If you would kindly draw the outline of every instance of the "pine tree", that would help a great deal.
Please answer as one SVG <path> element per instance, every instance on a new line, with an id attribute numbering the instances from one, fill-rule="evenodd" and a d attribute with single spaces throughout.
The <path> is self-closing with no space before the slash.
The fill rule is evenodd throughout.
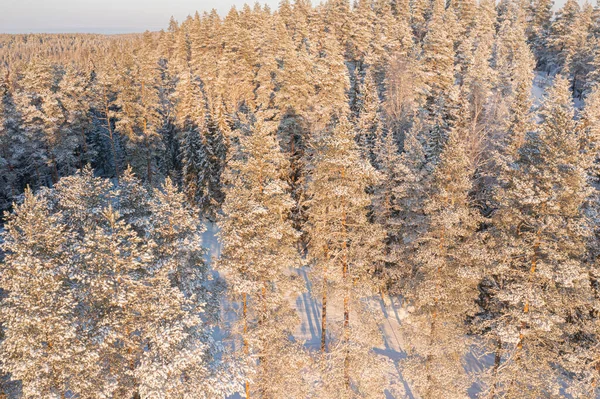
<path id="1" fill-rule="evenodd" d="M 599 233 L 597 228 L 599 193 L 597 189 L 598 174 L 598 145 L 600 137 L 599 123 L 600 119 L 600 92 L 596 86 L 587 97 L 577 127 L 580 137 L 582 157 L 587 173 L 588 184 L 592 189 L 584 207 L 584 214 L 591 229 L 591 233 L 587 244 L 588 252 L 586 261 L 589 268 L 589 277 L 593 298 L 587 306 L 588 312 L 582 312 L 584 322 L 576 340 L 572 341 L 572 348 L 565 348 L 571 354 L 570 371 L 574 377 L 568 391 L 572 396 L 591 397 L 598 394 L 600 379 L 600 368 L 597 361 L 600 357 L 597 349 L 600 337 L 598 333 L 598 300 L 600 293 L 598 282 L 600 277 L 595 265 L 600 249 Z"/>
<path id="2" fill-rule="evenodd" d="M 467 147 L 466 151 L 468 157 L 476 169 L 480 167 L 484 160 L 489 144 L 489 139 L 491 135 L 493 115 L 492 89 L 497 81 L 498 75 L 491 65 L 495 32 L 496 15 L 495 4 L 489 1 L 481 1 L 476 11 L 476 21 L 471 28 L 470 37 L 470 46 L 466 50 L 466 57 L 467 61 L 462 79 L 461 98 L 461 114 L 466 116 L 463 123 L 465 125 L 460 132 L 465 135 L 463 141 Z"/>
<path id="3" fill-rule="evenodd" d="M 348 100 L 347 95 L 350 85 L 348 70 L 345 64 L 343 48 L 338 42 L 335 36 L 331 33 L 323 31 L 318 40 L 315 51 L 318 55 L 314 62 L 314 68 L 313 83 L 315 86 L 315 97 L 309 120 L 312 130 L 317 131 L 324 129 L 330 121 L 332 115 L 338 116 L 343 115 L 347 112 L 348 106 Z"/>
<path id="4" fill-rule="evenodd" d="M 182 132 L 181 154 L 183 187 L 186 192 L 190 202 L 197 202 L 201 195 L 200 178 L 203 172 L 203 165 L 207 156 L 206 151 L 201 134 L 201 130 L 204 123 L 204 112 L 195 107 L 194 110 L 183 114 L 183 119 L 179 121 L 180 128 Z M 191 94 L 195 91 L 199 92 L 199 87 L 191 83 L 189 89 L 189 94 L 193 97 L 189 97 L 184 100 L 201 101 L 202 98 L 200 93 Z"/>
<path id="5" fill-rule="evenodd" d="M 420 242 L 416 255 L 416 260 L 409 290 L 404 294 L 414 309 L 403 328 L 408 344 L 407 350 L 409 355 L 405 368 L 407 377 L 411 379 L 416 390 L 423 397 L 443 397 L 460 398 L 465 397 L 470 381 L 464 370 L 464 358 L 470 349 L 466 318 L 476 312 L 475 300 L 478 295 L 477 286 L 480 274 L 478 267 L 482 258 L 478 251 L 474 234 L 478 224 L 477 212 L 470 204 L 469 195 L 472 185 L 472 165 L 465 151 L 465 145 L 459 138 L 463 135 L 455 129 L 451 134 L 433 174 L 431 197 L 425 203 L 424 211 L 428 230 L 416 240 Z"/>
<path id="6" fill-rule="evenodd" d="M 71 140 L 71 136 L 62 130 L 65 120 L 59 99 L 57 83 L 59 78 L 55 69 L 50 63 L 42 59 L 40 59 L 28 66 L 20 80 L 20 88 L 15 93 L 15 102 L 22 119 L 21 123 L 27 139 L 28 148 L 27 153 L 37 179 L 37 185 L 50 185 L 58 181 L 60 173 L 59 168 L 63 167 L 67 170 L 71 170 L 76 163 L 75 152 L 76 143 Z"/>
<path id="7" fill-rule="evenodd" d="M 223 21 L 223 36 L 222 53 L 219 58 L 217 74 L 215 85 L 215 93 L 217 97 L 222 99 L 226 113 L 232 115 L 244 106 L 252 106 L 252 100 L 254 96 L 254 66 L 258 64 L 257 56 L 251 36 L 251 31 L 243 23 L 243 19 L 233 6 Z"/>
<path id="8" fill-rule="evenodd" d="M 349 34 L 349 48 L 350 58 L 356 65 L 357 71 L 362 71 L 364 62 L 369 53 L 371 48 L 374 44 L 374 23 L 376 15 L 373 9 L 371 0 L 359 0 L 355 5 L 352 11 L 350 23 L 352 28 Z"/>
<path id="9" fill-rule="evenodd" d="M 6 328 L 6 336 L 0 346 L 4 369 L 21 382 L 26 397 L 64 397 L 71 394 L 83 397 L 181 397 L 188 394 L 203 398 L 223 397 L 238 390 L 237 372 L 232 363 L 226 367 L 221 362 L 222 355 L 212 341 L 209 323 L 217 318 L 218 292 L 210 287 L 208 272 L 202 260 L 201 233 L 195 211 L 186 204 L 185 198 L 168 179 L 160 192 L 148 193 L 128 170 L 124 175 L 119 189 L 112 188 L 109 181 L 94 177 L 89 167 L 80 174 L 60 180 L 54 188 L 35 195 L 27 191 L 25 201 L 9 218 L 5 246 L 7 258 L 3 265 L 2 286 L 8 288 L 8 298 L 2 312 L 2 321 Z M 133 217 L 132 209 L 145 207 L 145 224 Z M 112 205 L 118 205 L 127 217 L 123 217 Z"/>
<path id="10" fill-rule="evenodd" d="M 378 137 L 375 150 L 376 154 L 376 165 L 383 178 L 373 187 L 373 208 L 375 219 L 382 227 L 386 234 L 385 241 L 385 259 L 380 271 L 383 275 L 382 289 L 395 291 L 403 283 L 403 279 L 406 275 L 404 261 L 401 255 L 405 247 L 402 239 L 403 233 L 403 216 L 408 207 L 405 208 L 402 201 L 406 199 L 408 189 L 406 182 L 416 183 L 414 173 L 405 162 L 406 153 L 400 154 L 399 145 L 392 131 L 388 131 Z M 405 138 L 405 142 L 410 139 Z"/>
<path id="11" fill-rule="evenodd" d="M 159 94 L 157 88 L 157 65 L 152 48 L 153 44 L 151 35 L 148 31 L 144 36 L 143 44 L 139 52 L 132 57 L 128 55 L 119 80 L 121 85 L 117 103 L 120 109 L 118 113 L 119 120 L 115 124 L 117 131 L 128 139 L 127 146 L 130 151 L 129 160 L 135 171 L 144 176 L 147 183 L 152 185 L 153 177 L 156 172 L 156 158 L 162 149 L 162 144 L 159 133 L 163 122 L 158 111 L 159 107 Z"/>
<path id="12" fill-rule="evenodd" d="M 364 78 L 357 95 L 356 104 L 356 136 L 364 158 L 369 162 L 375 163 L 375 142 L 381 134 L 382 125 L 381 120 L 379 91 L 371 70 L 369 70 Z"/>
<path id="13" fill-rule="evenodd" d="M 510 2 L 504 16 L 504 19 L 500 26 L 496 38 L 494 59 L 493 63 L 495 68 L 498 72 L 498 88 L 499 94 L 503 97 L 510 97 L 514 96 L 516 89 L 523 81 L 530 83 L 533 78 L 533 70 L 535 66 L 536 59 L 530 49 L 526 41 L 526 33 L 525 16 L 523 10 L 519 7 L 518 3 Z"/>
<path id="14" fill-rule="evenodd" d="M 329 378 L 330 389 L 347 398 L 352 392 L 361 397 L 380 394 L 379 380 L 375 378 L 371 381 L 364 379 L 369 374 L 360 374 L 364 367 L 373 367 L 372 344 L 376 342 L 378 333 L 373 331 L 377 325 L 364 300 L 380 288 L 374 276 L 375 269 L 380 260 L 378 255 L 383 241 L 383 233 L 379 226 L 370 223 L 367 214 L 371 199 L 365 189 L 376 182 L 377 176 L 373 169 L 361 156 L 355 140 L 352 127 L 346 118 L 342 117 L 335 126 L 315 137 L 313 153 L 311 157 L 311 173 L 309 183 L 308 222 L 309 254 L 313 264 L 312 276 L 313 286 L 318 288 L 322 294 L 321 349 L 322 353 L 330 353 L 331 368 L 336 374 Z M 343 319 L 340 325 L 329 326 L 328 309 L 330 303 L 343 307 Z M 327 345 L 327 334 L 332 334 L 336 344 Z"/>
<path id="15" fill-rule="evenodd" d="M 500 350 L 499 367 L 494 367 L 487 381 L 496 395 L 527 397 L 557 397 L 561 379 L 559 367 L 567 367 L 569 355 L 560 348 L 565 342 L 571 342 L 582 327 L 580 318 L 576 316 L 585 305 L 589 297 L 588 273 L 583 258 L 588 235 L 581 210 L 588 191 L 575 125 L 568 80 L 558 76 L 540 111 L 541 124 L 535 132 L 528 134 L 509 169 L 503 172 L 496 198 L 499 207 L 494 217 L 495 256 L 489 273 L 497 283 L 492 289 L 498 310 L 496 315 L 484 324 L 489 327 L 485 336 L 496 343 Z"/>
<path id="16" fill-rule="evenodd" d="M 543 70 L 549 70 L 551 61 L 551 55 L 549 47 L 550 33 L 552 25 L 552 21 L 554 14 L 553 10 L 554 0 L 536 0 L 531 2 L 529 11 L 530 19 L 527 29 L 528 40 L 536 59 L 537 63 L 537 67 Z"/>
<path id="17" fill-rule="evenodd" d="M 368 59 L 369 64 L 377 71 L 382 71 L 389 63 L 393 55 L 400 55 L 405 56 L 413 50 L 414 46 L 414 39 L 410 25 L 410 17 L 408 13 L 408 4 L 404 4 L 400 6 L 386 0 L 375 0 L 373 6 L 376 18 L 373 28 L 374 30 L 374 38 Z M 402 8 L 396 12 L 395 8 Z"/>
<path id="18" fill-rule="evenodd" d="M 176 287 L 174 294 L 183 306 L 180 310 L 191 318 L 187 319 L 167 308 L 163 310 L 168 316 L 160 315 L 161 324 L 166 319 L 172 329 L 181 333 L 181 338 L 168 329 L 171 338 L 163 343 L 154 343 L 158 347 L 155 353 L 145 353 L 137 373 L 142 381 L 140 392 L 142 397 L 161 396 L 174 398 L 189 395 L 206 399 L 230 395 L 238 390 L 241 381 L 235 364 L 231 362 L 227 353 L 214 342 L 211 328 L 219 319 L 219 307 L 220 291 L 203 260 L 202 231 L 196 210 L 187 203 L 186 196 L 177 189 L 168 177 L 162 187 L 154 191 L 149 203 L 150 212 L 148 233 L 152 240 L 152 248 L 155 265 L 160 269 L 153 278 L 159 280 L 153 287 Z M 168 317 L 175 316 L 181 318 L 169 323 Z M 194 315 L 202 315 L 202 319 L 196 319 Z M 169 374 L 163 373 L 165 368 L 169 370 Z M 161 332 L 156 335 L 161 336 L 165 332 Z M 223 360 L 230 361 L 225 365 Z"/>
<path id="19" fill-rule="evenodd" d="M 569 49 L 567 69 L 569 71 L 572 82 L 572 88 L 573 96 L 577 96 L 581 98 L 586 85 L 586 78 L 592 68 L 593 55 L 596 39 L 593 32 L 594 20 L 596 18 L 594 9 L 591 5 L 586 3 L 577 17 L 574 26 L 569 35 L 567 45 Z"/>
<path id="20" fill-rule="evenodd" d="M 556 70 L 561 71 L 569 66 L 573 55 L 570 40 L 572 32 L 581 11 L 578 1 L 572 0 L 567 0 L 562 8 L 558 10 L 552 23 L 550 34 L 548 41 L 548 46 L 551 51 L 551 67 Z"/>
<path id="21" fill-rule="evenodd" d="M 72 236 L 59 214 L 51 214 L 48 199 L 42 195 L 34 195 L 31 190 L 26 190 L 23 203 L 15 208 L 14 213 L 7 218 L 6 231 L 2 248 L 6 255 L 0 266 L 0 284 L 8 295 L 3 301 L 0 315 L 5 335 L 0 345 L 1 368 L 10 373 L 11 378 L 21 381 L 23 397 L 28 398 L 63 398 L 75 383 L 92 379 L 96 371 L 93 353 L 87 351 L 81 332 L 72 321 L 76 313 L 76 297 L 69 287 L 73 265 L 68 244 Z M 83 380 L 75 379 L 79 375 Z"/>
<path id="22" fill-rule="evenodd" d="M 115 108 L 117 101 L 117 88 L 118 86 L 117 77 L 113 69 L 114 65 L 109 62 L 105 62 L 97 67 L 93 72 L 95 76 L 94 83 L 91 89 L 92 93 L 91 106 L 94 108 L 96 116 L 102 128 L 101 132 L 101 137 L 108 141 L 108 151 L 110 154 L 110 158 L 101 163 L 106 174 L 109 169 L 118 182 L 120 175 L 120 157 L 124 154 L 120 154 L 120 139 L 118 129 L 116 129 L 114 120 L 117 115 Z"/>
<path id="23" fill-rule="evenodd" d="M 447 97 L 454 83 L 454 43 L 448 32 L 447 26 L 448 14 L 442 11 L 434 14 L 428 25 L 427 33 L 423 40 L 423 50 L 422 61 L 424 77 L 427 89 L 427 106 L 431 107 L 437 102 L 440 97 Z"/>
<path id="24" fill-rule="evenodd" d="M 397 213 L 396 220 L 396 227 L 391 229 L 392 236 L 396 236 L 398 244 L 396 248 L 397 270 L 399 277 L 392 288 L 393 293 L 402 293 L 410 289 L 410 277 L 416 261 L 417 251 L 420 244 L 419 237 L 423 236 L 427 229 L 426 219 L 424 211 L 426 201 L 430 193 L 432 170 L 432 164 L 427 160 L 425 147 L 423 143 L 425 139 L 421 123 L 416 123 L 405 136 L 403 143 L 403 151 L 400 156 L 400 164 L 396 165 L 398 169 L 397 184 L 392 186 L 395 203 L 394 205 Z"/>
<path id="25" fill-rule="evenodd" d="M 298 291 L 290 270 L 301 263 L 296 248 L 298 233 L 293 228 L 289 218 L 293 204 L 284 179 L 287 163 L 279 148 L 273 127 L 257 118 L 240 135 L 239 148 L 234 157 L 228 164 L 226 174 L 226 197 L 223 207 L 223 215 L 219 218 L 220 236 L 223 247 L 218 269 L 225 276 L 232 297 L 241 301 L 241 314 L 234 331 L 241 335 L 244 360 L 252 374 L 246 377 L 245 395 L 247 399 L 256 393 L 262 397 L 276 397 L 285 392 L 295 392 L 299 397 L 306 396 L 303 385 L 298 383 L 298 374 L 303 366 L 302 351 L 288 339 L 295 327 L 297 316 L 286 298 L 289 293 Z M 291 356 L 284 360 L 280 358 L 283 352 Z"/>
<path id="26" fill-rule="evenodd" d="M 447 134 L 453 123 L 455 109 L 457 105 L 457 89 L 455 85 L 454 60 L 455 56 L 454 43 L 450 35 L 449 29 L 452 21 L 452 14 L 444 10 L 441 5 L 434 9 L 432 18 L 428 25 L 427 33 L 423 40 L 423 51 L 422 58 L 423 80 L 425 84 L 425 104 L 424 108 L 426 121 L 430 132 L 430 156 L 434 158 L 438 157 L 447 138 Z"/>
<path id="27" fill-rule="evenodd" d="M 179 98 L 177 122 L 181 135 L 181 153 L 182 175 L 183 184 L 189 200 L 196 204 L 202 211 L 204 216 L 213 220 L 223 200 L 221 177 L 225 163 L 227 150 L 224 136 L 221 129 L 211 114 L 208 102 L 202 89 L 202 83 L 197 80 L 189 70 L 182 75 L 177 93 Z"/>
<path id="28" fill-rule="evenodd" d="M 386 75 L 383 83 L 384 91 L 383 107 L 386 123 L 397 133 L 410 129 L 417 111 L 423 107 L 426 93 L 420 90 L 423 83 L 424 76 L 421 70 L 421 65 L 415 55 L 411 52 L 405 55 L 396 55 L 392 56 L 386 69 Z"/>
<path id="29" fill-rule="evenodd" d="M 65 135 L 72 137 L 72 140 L 76 142 L 77 146 L 75 150 L 78 158 L 78 167 L 81 168 L 92 160 L 95 155 L 88 142 L 88 133 L 91 128 L 89 88 L 89 78 L 81 71 L 74 66 L 69 66 L 66 70 L 59 87 L 59 100 L 65 115 Z"/>

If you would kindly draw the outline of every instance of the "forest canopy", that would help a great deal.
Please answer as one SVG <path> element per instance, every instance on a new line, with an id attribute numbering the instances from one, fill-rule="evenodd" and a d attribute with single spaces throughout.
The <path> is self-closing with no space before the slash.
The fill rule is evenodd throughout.
<path id="1" fill-rule="evenodd" d="M 332 0 L 313 5 L 309 0 L 282 0 L 276 10 L 255 3 L 219 16 L 216 11 L 195 14 L 180 22 L 171 19 L 167 30 L 124 35 L 60 34 L 0 35 L 0 210 L 4 211 L 0 267 L 0 398 L 226 398 L 236 394 L 246 398 L 600 398 L 600 168 L 600 8 L 570 0 L 557 10 L 551 0 Z"/>

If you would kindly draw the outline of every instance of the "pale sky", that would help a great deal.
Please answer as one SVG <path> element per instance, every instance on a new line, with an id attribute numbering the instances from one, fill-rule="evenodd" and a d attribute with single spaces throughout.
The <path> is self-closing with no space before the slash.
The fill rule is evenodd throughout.
<path id="1" fill-rule="evenodd" d="M 159 30 L 167 27 L 171 15 L 181 22 L 187 15 L 192 15 L 197 11 L 208 11 L 214 8 L 221 14 L 226 14 L 233 5 L 239 7 L 246 2 L 253 4 L 254 0 L 247 1 L 243 0 L 0 0 L 0 33 L 78 32 L 111 33 L 141 32 L 147 30 Z M 260 0 L 261 4 L 267 3 L 273 8 L 277 7 L 279 0 Z"/>
<path id="2" fill-rule="evenodd" d="M 37 33 L 41 32 L 54 33 L 60 32 L 103 33 L 117 33 L 140 32 L 147 30 L 159 30 L 167 26 L 171 15 L 180 21 L 197 10 L 201 12 L 210 10 L 214 8 L 223 15 L 234 5 L 239 7 L 245 2 L 254 3 L 254 0 L 0 0 L 0 33 Z M 262 0 L 259 2 L 268 4 L 273 8 L 277 7 L 279 0 Z M 563 4 L 565 0 L 555 0 L 557 6 Z"/>

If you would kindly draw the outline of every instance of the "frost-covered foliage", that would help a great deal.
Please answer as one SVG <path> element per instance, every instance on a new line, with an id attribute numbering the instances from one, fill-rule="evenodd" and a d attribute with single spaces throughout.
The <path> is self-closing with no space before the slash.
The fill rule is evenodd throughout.
<path id="1" fill-rule="evenodd" d="M 13 378 L 21 381 L 23 396 L 28 398 L 77 396 L 82 397 L 199 397 L 208 398 L 223 397 L 237 389 L 235 370 L 221 362 L 223 352 L 211 337 L 211 325 L 218 316 L 208 271 L 202 259 L 201 229 L 197 215 L 169 180 L 160 188 L 148 193 L 128 171 L 123 177 L 128 189 L 122 191 L 106 180 L 95 177 L 87 167 L 79 174 L 61 179 L 54 188 L 37 194 L 27 191 L 23 201 L 7 219 L 3 248 L 6 254 L 2 269 L 2 287 L 8 292 L 1 311 L 5 334 L 0 346 L 2 366 Z M 145 208 L 144 218 L 131 219 L 131 208 Z"/>
<path id="2" fill-rule="evenodd" d="M 312 282 L 321 298 L 321 350 L 324 356 L 322 368 L 328 372 L 324 376 L 325 398 L 336 392 L 342 397 L 379 397 L 384 387 L 380 378 L 383 373 L 365 374 L 365 368 L 372 371 L 383 364 L 375 360 L 371 348 L 381 338 L 377 329 L 378 322 L 374 312 L 368 305 L 367 299 L 378 292 L 381 283 L 375 272 L 382 260 L 383 232 L 378 225 L 369 222 L 367 213 L 371 200 L 365 189 L 377 181 L 378 175 L 361 152 L 355 140 L 351 125 L 345 116 L 319 135 L 314 140 L 310 169 L 307 231 L 309 236 L 309 255 L 312 261 Z M 337 325 L 328 320 L 328 306 L 343 306 L 343 320 Z"/>
<path id="3" fill-rule="evenodd" d="M 585 200 L 591 194 L 586 182 L 585 158 L 581 154 L 568 80 L 558 76 L 540 111 L 541 123 L 528 133 L 514 154 L 509 166 L 502 172 L 496 196 L 498 208 L 493 217 L 494 228 L 491 233 L 496 256 L 488 272 L 494 277 L 493 298 L 496 312 L 483 322 L 488 326 L 487 335 L 498 341 L 498 367 L 494 367 L 489 378 L 489 390 L 506 397 L 521 395 L 527 397 L 559 397 L 565 371 L 573 372 L 575 381 L 591 371 L 591 364 L 587 370 L 579 356 L 586 352 L 579 345 L 589 345 L 590 319 L 586 314 L 593 299 L 590 290 L 589 270 L 591 265 L 585 259 L 586 244 L 589 240 L 590 228 L 582 210 Z"/>
<path id="4" fill-rule="evenodd" d="M 0 35 L 0 209 L 7 210 L 0 279 L 0 391 L 14 397 L 213 398 L 237 393 L 248 398 L 378 398 L 385 397 L 454 398 L 594 398 L 600 388 L 600 155 L 600 15 L 598 7 L 571 0 L 556 8 L 552 0 L 325 0 L 282 0 L 276 10 L 259 4 L 232 9 L 224 16 L 212 10 L 169 23 L 165 31 L 128 35 Z"/>
<path id="5" fill-rule="evenodd" d="M 257 394 L 263 397 L 279 397 L 285 393 L 297 397 L 307 397 L 308 387 L 301 374 L 308 366 L 308 357 L 300 345 L 290 340 L 298 317 L 295 311 L 290 305 L 288 296 L 299 293 L 301 288 L 291 269 L 300 266 L 300 258 L 297 249 L 299 234 L 292 226 L 290 218 L 293 203 L 283 176 L 287 161 L 280 150 L 273 126 L 260 119 L 248 121 L 248 125 L 240 130 L 239 146 L 225 173 L 226 197 L 223 207 L 223 216 L 219 219 L 220 237 L 223 247 L 217 268 L 225 276 L 232 300 L 241 301 L 241 311 L 234 332 L 240 335 L 242 343 L 240 356 L 248 366 L 248 374 L 246 378 L 246 395 Z"/>
<path id="6" fill-rule="evenodd" d="M 466 154 L 464 142 L 460 141 L 460 133 L 457 129 L 452 131 L 433 175 L 433 189 L 429 198 L 424 205 L 426 232 L 416 240 L 419 241 L 409 285 L 406 290 L 406 298 L 414 309 L 402 329 L 406 337 L 408 357 L 405 368 L 405 375 L 414 383 L 414 390 L 424 397 L 462 398 L 470 383 L 470 378 L 465 371 L 464 359 L 470 349 L 471 341 L 465 319 L 476 312 L 477 286 L 480 280 L 483 257 L 475 239 L 475 231 L 478 226 L 479 217 L 469 200 L 469 192 L 472 186 L 472 169 Z"/>

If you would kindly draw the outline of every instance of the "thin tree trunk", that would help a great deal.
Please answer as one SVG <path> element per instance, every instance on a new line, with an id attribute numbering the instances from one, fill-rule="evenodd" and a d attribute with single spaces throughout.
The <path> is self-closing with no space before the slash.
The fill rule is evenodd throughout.
<path id="1" fill-rule="evenodd" d="M 438 306 L 440 294 L 440 280 L 439 275 L 441 271 L 441 267 L 439 265 L 436 269 L 435 278 L 435 283 L 436 287 L 435 291 L 434 304 L 431 315 L 432 319 L 430 327 L 430 349 L 435 345 L 435 335 L 438 310 Z M 426 370 L 426 376 L 428 383 L 427 391 L 428 393 L 428 397 L 433 397 L 430 392 L 432 385 L 432 377 L 430 369 L 430 365 L 433 360 L 433 356 L 429 353 L 426 358 L 426 362 L 425 366 Z M 445 235 L 445 231 L 443 228 L 440 235 L 439 248 L 439 256 L 445 260 L 444 247 Z"/>
<path id="2" fill-rule="evenodd" d="M 148 182 L 149 186 L 152 186 L 152 165 L 151 152 L 148 144 L 147 149 L 147 170 Z"/>
<path id="3" fill-rule="evenodd" d="M 59 179 L 59 175 L 56 163 L 56 162 L 53 158 L 52 163 L 52 183 L 55 184 L 57 183 Z"/>
<path id="4" fill-rule="evenodd" d="M 502 353 L 502 340 L 498 339 L 496 348 L 495 355 L 493 370 L 493 377 L 494 381 L 490 395 L 491 398 L 494 398 L 498 389 L 498 385 L 497 376 L 499 368 L 501 363 Z"/>
<path id="5" fill-rule="evenodd" d="M 342 245 L 342 267 L 344 290 L 344 326 L 343 324 L 344 334 L 343 339 L 346 346 L 344 364 L 344 374 L 346 387 L 349 388 L 350 384 L 349 367 L 349 350 L 348 346 L 350 338 L 350 306 L 349 297 L 350 293 L 349 270 L 347 250 L 347 217 L 344 211 L 342 222 L 342 229 L 345 235 Z"/>
<path id="6" fill-rule="evenodd" d="M 348 265 L 347 259 L 343 259 L 343 279 L 345 287 L 344 298 L 344 334 L 343 339 L 346 346 L 345 352 L 344 367 L 344 375 L 345 379 L 346 387 L 349 387 L 350 383 L 349 368 L 349 351 L 348 347 L 350 336 L 350 309 L 349 298 Z M 346 255 L 343 256 L 346 258 Z M 344 247 L 346 246 L 344 243 Z"/>
<path id="7" fill-rule="evenodd" d="M 531 263 L 529 277 L 529 285 L 531 285 L 533 278 L 537 268 L 537 257 L 538 251 L 540 244 L 540 240 L 541 232 L 539 229 L 536 235 L 536 241 L 533 246 L 533 254 L 531 259 Z M 519 341 L 517 345 L 516 359 L 518 359 L 523 346 L 524 337 L 523 330 L 528 326 L 524 320 L 519 329 Z M 530 304 L 528 298 L 524 305 L 523 312 L 526 316 L 529 312 L 530 308 Z"/>
<path id="8" fill-rule="evenodd" d="M 128 344 L 127 353 L 129 357 L 129 368 L 132 373 L 132 375 L 135 370 L 135 360 L 133 356 L 133 351 L 131 347 L 132 346 Z M 137 381 L 134 376 L 134 380 L 133 383 L 135 388 L 132 397 L 132 399 L 141 399 L 141 397 L 139 393 L 139 391 L 137 391 Z M 128 327 L 127 326 L 125 332 L 128 340 L 129 340 L 131 333 Z"/>
<path id="9" fill-rule="evenodd" d="M 261 398 L 265 398 L 267 397 L 265 389 L 266 383 L 268 381 L 266 378 L 266 373 L 265 350 L 266 343 L 263 343 L 263 349 L 259 357 L 259 361 L 260 371 L 261 375 L 259 379 L 260 383 L 260 388 Z M 258 323 L 264 324 L 267 319 L 267 304 L 266 300 L 267 292 L 267 282 L 263 280 L 263 285 L 261 289 L 262 313 Z"/>
<path id="10" fill-rule="evenodd" d="M 248 327 L 247 322 L 247 295 L 245 292 L 243 295 L 243 340 L 244 354 L 249 358 L 249 346 L 247 338 Z M 250 384 L 247 379 L 245 382 L 245 389 L 246 399 L 250 399 Z"/>
<path id="11" fill-rule="evenodd" d="M 322 303 L 321 326 L 321 352 L 324 353 L 326 352 L 326 339 L 327 317 L 327 268 L 328 252 L 328 248 L 325 244 L 324 252 L 325 256 L 324 257 L 325 260 L 323 270 L 323 278 L 322 285 L 323 283 L 322 294 Z"/>

